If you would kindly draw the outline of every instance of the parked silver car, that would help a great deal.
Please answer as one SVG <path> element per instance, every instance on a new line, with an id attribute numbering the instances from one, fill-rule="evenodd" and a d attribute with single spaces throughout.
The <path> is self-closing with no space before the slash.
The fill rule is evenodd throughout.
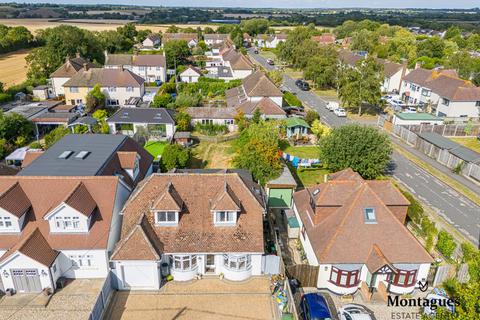
<path id="1" fill-rule="evenodd" d="M 347 304 L 339 308 L 338 312 L 340 320 L 373 320 L 375 319 L 372 312 L 367 310 L 364 306 L 357 304 Z"/>

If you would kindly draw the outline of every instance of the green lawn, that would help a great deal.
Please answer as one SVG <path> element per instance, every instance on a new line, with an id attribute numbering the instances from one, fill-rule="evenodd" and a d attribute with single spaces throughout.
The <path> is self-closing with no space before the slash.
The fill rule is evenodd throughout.
<path id="1" fill-rule="evenodd" d="M 308 187 L 324 182 L 325 176 L 330 172 L 322 167 L 302 168 L 295 168 L 288 164 L 289 168 L 293 175 L 299 186 Z"/>
<path id="2" fill-rule="evenodd" d="M 291 155 L 296 156 L 300 158 L 314 159 L 318 159 L 319 157 L 319 147 L 317 146 L 292 146 L 288 145 L 287 147 L 283 146 L 281 149 L 285 152 Z"/>
<path id="3" fill-rule="evenodd" d="M 474 137 L 462 138 L 464 137 L 460 138 L 456 137 L 458 138 L 452 138 L 450 139 L 470 149 L 480 153 L 480 140 Z"/>
<path id="4" fill-rule="evenodd" d="M 159 141 L 148 141 L 145 145 L 144 147 L 156 160 L 160 154 L 161 156 L 163 152 L 165 148 L 165 147 L 168 143 L 167 142 Z"/>

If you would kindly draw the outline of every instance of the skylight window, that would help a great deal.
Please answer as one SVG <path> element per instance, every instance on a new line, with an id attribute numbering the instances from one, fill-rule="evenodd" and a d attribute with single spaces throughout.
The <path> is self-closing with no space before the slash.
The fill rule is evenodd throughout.
<path id="1" fill-rule="evenodd" d="M 58 157 L 60 159 L 68 159 L 73 153 L 73 151 L 67 150 L 69 151 L 65 151 L 61 153 Z"/>
<path id="2" fill-rule="evenodd" d="M 369 224 L 373 224 L 377 223 L 376 217 L 375 210 L 374 208 L 365 208 L 364 211 L 365 219 L 365 223 Z"/>
<path id="3" fill-rule="evenodd" d="M 90 153 L 89 151 L 81 151 L 74 157 L 77 159 L 78 159 L 82 160 L 86 158 Z"/>

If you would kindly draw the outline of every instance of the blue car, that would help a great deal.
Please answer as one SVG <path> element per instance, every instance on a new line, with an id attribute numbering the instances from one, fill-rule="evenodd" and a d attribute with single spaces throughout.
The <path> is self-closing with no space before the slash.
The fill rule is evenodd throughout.
<path id="1" fill-rule="evenodd" d="M 318 293 L 308 293 L 302 297 L 300 306 L 301 308 L 301 315 L 303 320 L 331 320 L 331 314 L 326 301 L 324 297 Z"/>

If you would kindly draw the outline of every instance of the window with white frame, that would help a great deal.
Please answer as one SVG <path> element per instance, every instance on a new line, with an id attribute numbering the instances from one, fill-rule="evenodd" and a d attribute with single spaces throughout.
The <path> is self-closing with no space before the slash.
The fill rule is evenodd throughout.
<path id="1" fill-rule="evenodd" d="M 0 228 L 3 229 L 8 229 L 12 227 L 12 224 L 11 217 L 0 217 Z"/>
<path id="2" fill-rule="evenodd" d="M 373 224 L 377 222 L 375 213 L 375 209 L 373 208 L 365 208 L 364 211 L 365 223 L 369 224 Z"/>
<path id="3" fill-rule="evenodd" d="M 156 224 L 163 225 L 174 225 L 178 224 L 178 212 L 172 211 L 157 211 L 155 214 L 155 220 Z"/>
<path id="4" fill-rule="evenodd" d="M 172 269 L 178 271 L 190 271 L 196 268 L 197 266 L 197 256 L 195 255 L 175 255 L 171 257 L 172 261 Z"/>
<path id="5" fill-rule="evenodd" d="M 79 92 L 79 88 L 77 87 L 70 87 L 69 90 L 71 93 L 78 93 Z"/>
<path id="6" fill-rule="evenodd" d="M 215 211 L 214 214 L 214 223 L 217 224 L 235 224 L 236 222 L 237 212 L 233 211 Z"/>
<path id="7" fill-rule="evenodd" d="M 55 217 L 55 224 L 58 230 L 59 229 L 68 230 L 72 230 L 79 229 L 80 227 L 80 218 L 78 217 L 68 217 L 70 216 L 62 217 L 59 216 Z"/>
<path id="8" fill-rule="evenodd" d="M 226 119 L 225 121 L 224 119 L 224 124 L 227 125 L 232 125 L 234 124 L 234 120 L 232 119 Z"/>
<path id="9" fill-rule="evenodd" d="M 108 87 L 108 91 L 111 92 L 116 92 L 116 87 Z"/>
<path id="10" fill-rule="evenodd" d="M 445 98 L 442 98 L 442 104 L 448 106 L 449 106 L 450 100 Z"/>
<path id="11" fill-rule="evenodd" d="M 70 255 L 69 258 L 72 262 L 72 265 L 76 267 L 89 267 L 94 265 L 93 260 L 93 256 L 91 255 Z"/>
<path id="12" fill-rule="evenodd" d="M 224 267 L 231 270 L 237 271 L 248 270 L 251 266 L 251 256 L 249 255 L 224 254 Z"/>
<path id="13" fill-rule="evenodd" d="M 130 86 L 128 87 L 126 87 L 126 91 L 129 92 L 133 92 L 134 90 L 134 88 Z"/>

